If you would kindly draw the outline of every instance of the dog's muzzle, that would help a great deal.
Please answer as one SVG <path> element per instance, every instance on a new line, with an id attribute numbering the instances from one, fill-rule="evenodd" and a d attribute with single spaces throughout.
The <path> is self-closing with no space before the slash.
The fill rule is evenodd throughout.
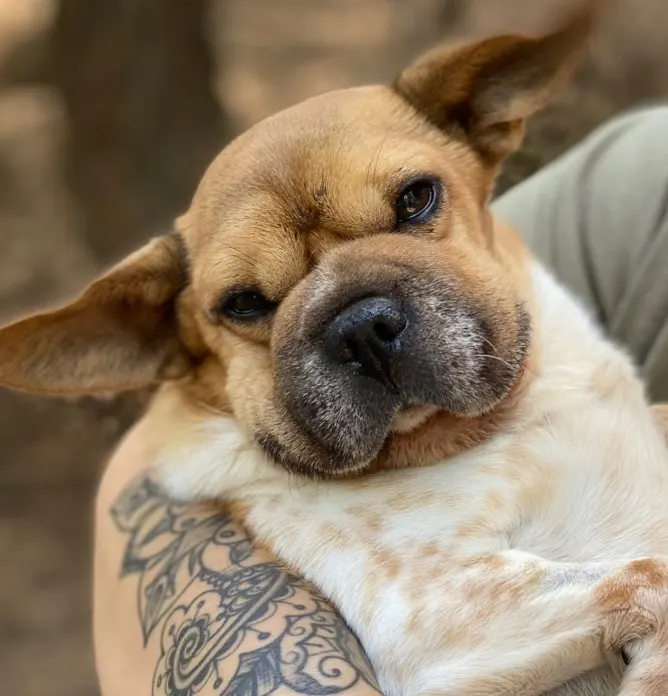
<path id="1" fill-rule="evenodd" d="M 343 269 L 320 274 L 317 269 L 298 291 L 285 321 L 292 324 L 274 344 L 275 396 L 282 410 L 319 454 L 311 466 L 334 473 L 362 468 L 375 458 L 387 440 L 397 415 L 410 407 L 433 406 L 461 415 L 477 414 L 491 406 L 508 392 L 519 373 L 528 339 L 520 337 L 512 354 L 490 356 L 495 340 L 486 316 L 461 292 L 453 279 L 429 277 L 413 268 L 397 264 L 366 266 L 363 281 L 358 272 L 352 280 Z M 522 308 L 518 303 L 515 314 L 506 318 L 516 324 Z"/>

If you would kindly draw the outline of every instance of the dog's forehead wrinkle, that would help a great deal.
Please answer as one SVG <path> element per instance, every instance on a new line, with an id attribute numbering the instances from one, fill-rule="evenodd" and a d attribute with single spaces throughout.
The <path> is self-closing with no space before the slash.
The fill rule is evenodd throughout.
<path id="1" fill-rule="evenodd" d="M 309 203 L 331 202 L 334 193 L 332 187 L 354 172 L 351 166 L 358 169 L 359 178 L 374 182 L 381 169 L 380 162 L 386 150 L 394 150 L 391 170 L 396 174 L 403 166 L 407 169 L 419 164 L 421 155 L 433 149 L 434 133 L 429 148 L 423 139 L 412 109 L 389 88 L 377 86 L 328 93 L 299 104 L 260 122 L 233 141 L 214 161 L 204 177 L 196 196 L 197 204 L 204 207 L 217 197 L 223 198 L 225 189 L 233 196 L 238 191 L 273 190 L 283 197 L 294 197 L 300 191 Z"/>

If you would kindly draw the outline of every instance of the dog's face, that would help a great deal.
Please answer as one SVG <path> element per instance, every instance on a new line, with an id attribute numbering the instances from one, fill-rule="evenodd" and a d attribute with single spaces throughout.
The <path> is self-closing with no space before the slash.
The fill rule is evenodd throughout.
<path id="1" fill-rule="evenodd" d="M 530 347 L 530 322 L 522 267 L 496 239 L 487 204 L 500 161 L 519 144 L 525 120 L 571 68 L 585 38 L 589 19 L 580 16 L 555 33 L 537 40 L 503 36 L 450 53 L 433 53 L 403 73 L 393 87 L 369 87 L 330 93 L 313 99 L 258 124 L 227 147 L 209 169 L 176 233 L 154 241 L 92 286 L 76 303 L 56 312 L 23 321 L 0 332 L 0 379 L 11 386 L 54 393 L 132 388 L 158 379 L 179 378 L 188 397 L 224 414 L 230 410 L 272 459 L 292 472 L 325 477 L 345 475 L 379 465 L 396 465 L 392 455 L 399 442 L 425 442 L 438 419 L 473 424 L 506 402 L 522 376 Z"/>
<path id="2" fill-rule="evenodd" d="M 234 410 L 270 455 L 291 469 L 335 474 L 370 464 L 394 430 L 416 425 L 437 409 L 467 417 L 489 410 L 507 395 L 520 375 L 529 343 L 529 321 L 515 277 L 497 258 L 485 209 L 487 173 L 471 149 L 428 124 L 397 92 L 383 86 L 325 94 L 256 126 L 223 152 L 206 176 L 181 229 L 191 267 L 191 287 L 181 313 L 196 318 L 198 334 L 228 373 L 219 382 L 226 390 Z"/>

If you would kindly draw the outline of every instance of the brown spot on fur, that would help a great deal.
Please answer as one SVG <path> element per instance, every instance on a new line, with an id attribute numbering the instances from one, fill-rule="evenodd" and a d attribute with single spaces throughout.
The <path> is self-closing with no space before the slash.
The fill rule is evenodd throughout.
<path id="1" fill-rule="evenodd" d="M 327 541 L 327 545 L 331 548 L 338 549 L 344 549 L 349 548 L 354 542 L 352 535 L 347 531 L 331 523 L 326 523 L 319 528 L 319 537 Z"/>
<path id="2" fill-rule="evenodd" d="M 424 544 L 420 547 L 419 551 L 419 555 L 425 558 L 429 558 L 440 554 L 440 549 L 437 543 L 432 541 Z"/>
<path id="3" fill-rule="evenodd" d="M 376 533 L 382 530 L 383 526 L 383 522 L 382 517 L 379 513 L 371 511 L 369 509 L 362 506 L 349 506 L 346 511 L 351 516 L 360 520 L 365 530 Z"/>
<path id="4" fill-rule="evenodd" d="M 453 621 L 451 616 L 444 613 L 443 620 L 438 636 L 428 636 L 429 641 L 436 644 L 445 649 L 456 646 L 457 650 L 467 650 L 476 642 L 476 633 L 480 633 L 476 627 Z M 412 611 L 405 630 L 409 636 L 420 636 L 422 640 L 426 640 L 425 633 L 425 625 L 430 625 L 433 620 L 433 614 L 423 607 L 417 606 Z"/>
<path id="5" fill-rule="evenodd" d="M 367 557 L 363 583 L 360 589 L 363 597 L 362 608 L 362 621 L 368 625 L 372 620 L 376 605 L 377 598 L 384 584 L 396 581 L 402 572 L 404 566 L 399 554 L 376 543 L 372 539 L 368 539 L 364 542 L 369 548 Z"/>
<path id="6" fill-rule="evenodd" d="M 633 561 L 628 564 L 628 572 L 633 575 L 637 575 L 638 579 L 649 584 L 648 586 L 659 587 L 665 584 L 668 579 L 666 572 L 666 568 L 664 564 L 656 560 L 650 559 L 643 559 Z"/>
<path id="7" fill-rule="evenodd" d="M 483 537 L 488 535 L 492 529 L 489 518 L 475 518 L 455 528 L 453 535 L 455 539 L 460 540 L 473 539 Z"/>
<path id="8" fill-rule="evenodd" d="M 421 493 L 404 493 L 393 495 L 388 500 L 388 509 L 396 511 L 407 512 L 434 504 L 436 502 L 447 505 L 447 497 L 441 495 L 437 496 L 432 493 L 419 492 Z"/>
<path id="9" fill-rule="evenodd" d="M 488 620 L 491 613 L 512 611 L 512 605 L 519 605 L 529 596 L 533 593 L 545 577 L 546 571 L 537 564 L 533 565 L 529 564 L 521 574 L 503 572 L 506 568 L 498 557 L 494 560 L 488 559 L 485 565 L 495 566 L 493 570 L 489 568 L 490 573 L 478 574 L 467 584 L 465 592 L 472 605 L 477 608 L 477 619 L 482 622 Z"/>
<path id="10" fill-rule="evenodd" d="M 486 494 L 483 505 L 486 513 L 490 515 L 500 511 L 506 507 L 506 502 L 500 494 L 491 492 Z"/>
<path id="11" fill-rule="evenodd" d="M 383 547 L 377 547 L 370 552 L 369 557 L 372 564 L 381 575 L 384 575 L 387 580 L 391 580 L 396 578 L 402 570 L 403 564 L 398 553 L 389 550 Z"/>
<path id="12" fill-rule="evenodd" d="M 662 562 L 650 558 L 629 562 L 624 569 L 620 571 L 613 577 L 603 582 L 597 590 L 596 599 L 599 606 L 605 612 L 628 611 L 635 602 L 639 590 L 648 589 L 660 589 L 665 590 L 668 586 L 668 570 Z"/>
<path id="13" fill-rule="evenodd" d="M 504 560 L 497 554 L 489 554 L 487 555 L 479 556 L 469 563 L 465 563 L 463 567 L 469 566 L 488 571 L 492 574 L 499 572 L 504 568 Z"/>

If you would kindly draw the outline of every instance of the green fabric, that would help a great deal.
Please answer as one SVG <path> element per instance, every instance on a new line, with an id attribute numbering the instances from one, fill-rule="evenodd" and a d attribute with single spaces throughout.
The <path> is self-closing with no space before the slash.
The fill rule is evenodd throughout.
<path id="1" fill-rule="evenodd" d="M 517 227 L 534 252 L 596 315 L 614 339 L 629 350 L 643 370 L 653 401 L 668 401 L 668 106 L 659 106 L 627 114 L 606 124 L 573 150 L 493 203 L 495 211 Z"/>

